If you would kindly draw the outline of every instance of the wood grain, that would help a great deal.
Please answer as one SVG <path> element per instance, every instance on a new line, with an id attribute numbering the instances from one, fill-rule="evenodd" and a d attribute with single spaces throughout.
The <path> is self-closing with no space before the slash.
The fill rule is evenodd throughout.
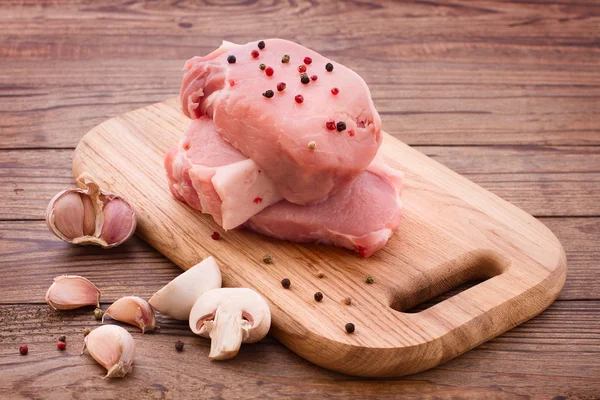
<path id="1" fill-rule="evenodd" d="M 83 390 L 89 398 L 264 398 L 294 398 L 303 399 L 326 398 L 346 399 L 351 398 L 456 398 L 465 399 L 552 398 L 557 397 L 594 398 L 600 385 L 600 365 L 597 361 L 600 354 L 600 302 L 595 301 L 557 302 L 538 317 L 435 369 L 400 379 L 365 380 L 320 369 L 292 353 L 270 338 L 251 346 L 243 347 L 235 360 L 228 362 L 212 362 L 208 360 L 209 342 L 192 334 L 184 322 L 159 317 L 161 328 L 156 333 L 143 335 L 129 326 L 137 346 L 138 354 L 130 378 L 116 381 L 101 380 L 104 370 L 87 355 L 79 356 L 83 338 L 81 332 L 86 327 L 92 328 L 98 324 L 88 310 L 58 313 L 45 306 L 0 305 L 0 322 L 10 321 L 10 328 L 0 331 L 0 371 L 5 371 L 0 388 L 0 397 L 23 398 L 42 397 L 80 398 Z M 57 351 L 55 343 L 59 335 L 67 335 L 67 351 Z M 29 344 L 29 356 L 19 356 L 18 347 L 24 342 Z M 181 339 L 185 344 L 184 353 L 176 353 L 173 343 Z"/>
<path id="2" fill-rule="evenodd" d="M 386 134 L 382 148 L 387 164 L 405 173 L 403 197 L 404 213 L 403 222 L 397 232 L 375 256 L 365 259 L 330 246 L 306 246 L 271 239 L 242 230 L 228 231 L 219 242 L 209 238 L 218 229 L 212 219 L 174 200 L 168 189 L 163 164 L 165 151 L 180 138 L 190 121 L 182 114 L 177 100 L 170 100 L 130 112 L 106 121 L 92 130 L 81 140 L 73 156 L 73 173 L 75 177 L 85 172 L 107 190 L 122 194 L 136 210 L 138 217 L 137 234 L 183 269 L 187 269 L 211 254 L 220 263 L 224 286 L 253 288 L 264 296 L 272 309 L 272 333 L 294 352 L 323 367 L 353 375 L 374 377 L 399 376 L 422 371 L 444 362 L 540 313 L 558 296 L 566 277 L 566 260 L 563 248 L 554 235 L 542 224 L 529 215 L 390 136 Z M 423 312 L 399 313 L 471 279 L 481 279 L 485 281 Z M 349 336 L 342 327 L 348 322 L 356 323 L 358 330 Z M 261 262 L 264 253 L 272 254 L 275 260 L 273 268 Z M 317 291 L 325 293 L 326 299 L 317 305 L 311 296 Z M 279 281 L 287 276 L 294 284 L 290 290 L 283 289 Z M 378 281 L 372 285 L 364 284 L 366 274 L 378 276 Z M 341 299 L 351 294 L 354 300 L 351 307 L 341 305 Z M 330 278 L 318 279 L 315 274 L 320 268 Z"/>
<path id="3" fill-rule="evenodd" d="M 490 191 L 523 209 L 534 216 L 591 216 L 600 215 L 600 153 L 598 146 L 467 146 L 415 146 L 415 148 Z M 48 201 L 58 192 L 74 185 L 71 170 L 72 149 L 59 150 L 0 150 L 0 219 L 43 219 Z"/>

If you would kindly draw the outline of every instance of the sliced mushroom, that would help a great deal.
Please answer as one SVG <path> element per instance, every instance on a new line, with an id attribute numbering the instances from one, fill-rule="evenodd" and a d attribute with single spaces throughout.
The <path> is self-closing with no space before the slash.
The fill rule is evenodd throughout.
<path id="1" fill-rule="evenodd" d="M 218 266 L 213 257 L 210 256 L 178 276 L 157 292 L 152 297 L 148 303 L 156 310 L 173 318 L 180 320 L 188 320 L 189 318 L 191 309 L 198 298 L 207 291 L 220 288 L 222 283 L 221 274 Z"/>
<path id="2" fill-rule="evenodd" d="M 189 321 L 190 328 L 196 334 L 211 339 L 211 348 L 209 356 L 211 359 L 220 360 L 231 358 L 237 354 L 242 343 L 251 343 L 259 341 L 268 333 L 271 322 L 271 316 L 269 307 L 263 297 L 249 288 L 222 288 L 209 291 L 198 298 L 191 311 Z"/>

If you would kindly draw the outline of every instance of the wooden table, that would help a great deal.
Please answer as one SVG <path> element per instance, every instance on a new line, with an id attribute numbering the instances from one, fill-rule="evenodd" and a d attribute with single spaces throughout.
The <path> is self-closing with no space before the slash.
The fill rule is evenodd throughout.
<path id="1" fill-rule="evenodd" d="M 354 1 L 342 2 L 196 1 L 145 3 L 134 1 L 3 1 L 0 9 L 0 397 L 136 398 L 251 397 L 339 398 L 434 397 L 488 398 L 525 397 L 597 397 L 600 391 L 600 3 L 593 0 L 549 2 L 449 1 Z M 83 134 L 106 118 L 177 95 L 184 59 L 211 51 L 223 40 L 242 42 L 276 36 L 295 40 L 355 69 L 369 84 L 387 131 L 539 218 L 556 233 L 567 251 L 569 269 L 567 281 L 558 301 L 539 317 L 433 370 L 401 379 L 367 380 L 332 373 L 304 361 L 271 338 L 243 348 L 236 360 L 212 363 L 207 357 L 209 342 L 193 335 L 185 324 L 162 318 L 159 332 L 137 339 L 138 351 L 134 372 L 124 380 L 102 381 L 102 369 L 88 356 L 79 356 L 83 328 L 98 325 L 89 309 L 58 314 L 44 303 L 44 295 L 54 276 L 67 273 L 87 276 L 103 290 L 103 307 L 121 296 L 135 294 L 147 298 L 181 271 L 165 258 L 136 237 L 117 249 L 74 248 L 56 239 L 45 227 L 44 210 L 53 194 L 72 185 L 71 152 Z M 67 336 L 67 351 L 58 351 L 55 342 L 63 334 Z M 185 352 L 177 353 L 173 346 L 178 339 L 185 342 Z M 18 355 L 21 343 L 29 344 L 29 356 Z"/>

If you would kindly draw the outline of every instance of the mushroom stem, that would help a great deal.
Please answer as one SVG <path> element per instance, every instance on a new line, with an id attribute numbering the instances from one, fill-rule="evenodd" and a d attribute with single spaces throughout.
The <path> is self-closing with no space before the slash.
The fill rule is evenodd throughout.
<path id="1" fill-rule="evenodd" d="M 237 354 L 242 343 L 248 336 L 248 330 L 250 327 L 250 322 L 242 317 L 242 313 L 240 309 L 231 309 L 224 308 L 217 310 L 214 320 L 204 322 L 205 328 L 208 332 L 211 339 L 211 349 L 209 354 L 209 358 L 217 360 L 222 360 L 232 358 Z"/>

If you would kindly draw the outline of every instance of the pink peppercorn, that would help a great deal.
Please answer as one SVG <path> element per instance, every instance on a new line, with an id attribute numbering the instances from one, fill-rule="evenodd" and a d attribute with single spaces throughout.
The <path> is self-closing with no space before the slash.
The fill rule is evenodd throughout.
<path id="1" fill-rule="evenodd" d="M 295 96 L 295 99 L 296 103 L 302 103 L 304 100 L 303 96 L 300 94 L 299 94 Z"/>
<path id="2" fill-rule="evenodd" d="M 218 232 L 217 233 L 216 231 L 212 233 L 211 238 L 214 240 L 219 240 L 221 236 Z"/>
<path id="3" fill-rule="evenodd" d="M 284 82 L 280 82 L 279 84 L 278 82 L 277 89 L 278 91 L 282 91 L 285 90 L 286 86 L 286 83 Z"/>
<path id="4" fill-rule="evenodd" d="M 334 120 L 329 120 L 326 122 L 326 126 L 328 130 L 335 130 L 336 128 L 336 124 Z"/>
<path id="5" fill-rule="evenodd" d="M 235 81 L 232 79 L 229 80 L 229 84 L 232 88 L 235 84 Z"/>
<path id="6" fill-rule="evenodd" d="M 28 353 L 28 346 L 24 344 L 19 347 L 19 351 L 21 355 L 27 355 Z"/>
<path id="7" fill-rule="evenodd" d="M 334 95 L 337 95 L 339 93 L 339 89 L 336 87 L 335 87 L 331 89 L 331 93 Z"/>
<path id="8" fill-rule="evenodd" d="M 62 341 L 57 341 L 57 348 L 62 351 L 66 349 L 66 343 Z"/>
<path id="9" fill-rule="evenodd" d="M 306 67 L 305 65 L 301 65 L 298 67 L 298 71 L 301 73 L 302 73 L 306 72 Z"/>
<path id="10" fill-rule="evenodd" d="M 254 58 L 258 58 L 259 56 L 259 51 L 257 50 L 252 50 L 251 55 Z"/>
<path id="11" fill-rule="evenodd" d="M 305 64 L 310 65 L 312 63 L 312 59 L 309 57 L 305 57 L 303 61 Z"/>
<path id="12" fill-rule="evenodd" d="M 351 137 L 355 136 L 355 131 L 351 129 L 351 130 L 348 131 L 349 136 Z"/>
<path id="13" fill-rule="evenodd" d="M 262 198 L 261 197 L 257 197 L 252 201 L 256 204 L 258 204 L 262 202 Z"/>
<path id="14" fill-rule="evenodd" d="M 319 78 L 318 77 L 317 75 L 313 75 L 309 78 L 313 81 L 315 81 Z"/>
<path id="15" fill-rule="evenodd" d="M 272 67 L 267 67 L 265 70 L 265 74 L 268 76 L 272 76 L 274 73 L 274 71 Z"/>

